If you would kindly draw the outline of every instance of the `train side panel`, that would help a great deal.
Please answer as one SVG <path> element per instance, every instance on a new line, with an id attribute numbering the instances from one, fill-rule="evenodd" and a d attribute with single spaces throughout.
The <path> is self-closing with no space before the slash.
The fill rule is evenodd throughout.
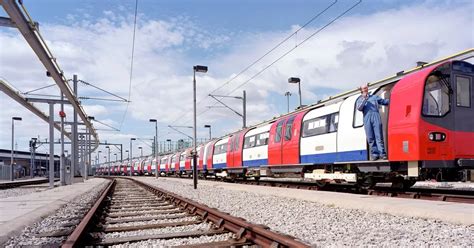
<path id="1" fill-rule="evenodd" d="M 303 119 L 301 143 L 300 144 L 301 148 L 300 153 L 301 159 L 301 163 L 306 164 L 323 164 L 332 163 L 338 160 L 337 147 L 336 143 L 337 141 L 337 127 L 339 119 L 339 108 L 342 102 L 339 102 L 334 104 L 311 110 L 305 115 Z"/>
<path id="2" fill-rule="evenodd" d="M 337 149 L 338 155 L 335 161 L 364 161 L 368 159 L 366 136 L 363 124 L 363 113 L 357 110 L 355 105 L 359 95 L 353 95 L 344 100 L 340 106 L 339 115 L 339 120 L 337 130 Z"/>
<path id="3" fill-rule="evenodd" d="M 213 165 L 212 169 L 219 169 L 226 168 L 227 166 L 227 160 L 226 162 L 227 156 L 227 147 L 229 139 L 229 137 L 225 137 L 217 142 L 214 146 L 214 151 L 212 161 Z"/>
<path id="4" fill-rule="evenodd" d="M 263 165 L 268 165 L 268 148 L 269 132 L 272 124 L 267 124 L 262 126 L 255 128 L 247 132 L 245 135 L 243 151 L 243 167 L 259 167 Z"/>

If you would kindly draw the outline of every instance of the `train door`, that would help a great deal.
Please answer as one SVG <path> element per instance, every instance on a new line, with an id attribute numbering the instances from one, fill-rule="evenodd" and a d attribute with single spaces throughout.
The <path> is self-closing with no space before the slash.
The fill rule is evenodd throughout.
<path id="1" fill-rule="evenodd" d="M 366 136 L 363 124 L 363 116 L 362 112 L 356 109 L 356 101 L 360 95 L 358 94 L 346 98 L 342 103 L 339 110 L 339 122 L 337 130 L 337 162 L 358 161 L 366 161 L 368 158 Z"/>
<path id="2" fill-rule="evenodd" d="M 451 78 L 454 98 L 453 110 L 454 114 L 454 138 L 454 154 L 455 158 L 468 158 L 474 156 L 474 149 L 472 145 L 472 136 L 466 135 L 466 132 L 471 133 L 474 131 L 474 109 L 473 105 L 474 99 L 474 91 L 473 87 L 474 77 L 474 65 L 461 61 L 454 61 L 452 64 L 452 74 Z"/>
<path id="3" fill-rule="evenodd" d="M 227 157 L 226 159 L 228 167 L 234 167 L 235 148 L 235 141 L 239 140 L 238 139 L 238 133 L 233 135 L 229 138 L 229 141 L 227 145 Z"/>
<path id="4" fill-rule="evenodd" d="M 282 159 L 283 155 L 282 148 L 282 143 L 284 132 L 283 134 L 284 128 L 284 123 L 285 123 L 287 119 L 286 118 L 274 123 L 273 123 L 270 129 L 270 133 L 268 149 L 268 164 L 271 165 L 278 165 L 282 164 Z"/>
<path id="5" fill-rule="evenodd" d="M 300 160 L 300 155 L 299 157 L 300 150 L 299 141 L 300 137 L 301 125 L 302 120 L 305 113 L 301 112 L 288 118 L 285 124 L 284 133 L 281 150 L 282 156 L 282 164 L 299 164 Z"/>
<path id="6" fill-rule="evenodd" d="M 243 153 L 243 149 L 244 137 L 248 129 L 247 130 L 243 130 L 236 134 L 234 141 L 234 153 L 233 160 L 234 158 L 233 164 L 234 162 L 234 167 L 242 167 L 243 163 L 242 158 Z"/>
<path id="7" fill-rule="evenodd" d="M 389 110 L 389 106 L 391 105 L 384 106 L 386 105 L 379 105 L 379 112 L 381 117 L 382 123 L 384 145 L 384 147 L 386 151 L 387 155 L 389 155 L 388 146 L 388 138 L 389 140 L 388 133 L 388 126 Z M 390 94 L 392 89 L 395 84 L 394 83 L 392 84 L 384 85 L 375 92 L 374 95 L 378 96 L 384 99 L 390 99 Z M 369 150 L 369 154 L 371 154 L 370 152 Z M 370 151 L 370 146 L 369 149 Z"/>

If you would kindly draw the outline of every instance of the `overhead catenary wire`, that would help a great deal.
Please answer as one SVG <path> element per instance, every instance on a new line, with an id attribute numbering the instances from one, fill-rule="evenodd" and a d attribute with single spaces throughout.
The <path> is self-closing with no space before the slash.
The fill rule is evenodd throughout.
<path id="1" fill-rule="evenodd" d="M 271 63 L 259 71 L 247 80 L 242 83 L 228 93 L 226 96 L 228 96 L 234 92 L 238 89 L 245 85 L 265 71 L 286 56 L 296 49 L 304 43 L 322 31 L 340 18 L 346 14 L 362 2 L 362 0 L 359 0 L 359 1 L 333 19 L 325 25 L 318 29 L 309 36 L 289 50 L 283 54 Z"/>
<path id="2" fill-rule="evenodd" d="M 209 94 L 212 94 L 217 91 L 221 89 L 232 82 L 237 78 L 247 71 L 260 61 L 278 48 L 292 37 L 296 35 L 297 35 L 297 33 L 310 24 L 336 4 L 338 0 L 334 0 L 333 2 L 324 9 L 319 12 L 303 25 L 295 31 L 289 35 L 261 56 L 255 60 L 251 63 L 230 79 L 223 84 L 219 86 L 206 95 L 204 98 L 200 99 L 197 103 L 198 105 L 208 98 Z M 187 110 L 185 113 L 174 120 L 173 122 L 175 122 L 179 119 L 188 114 Z"/>
<path id="3" fill-rule="evenodd" d="M 132 44 L 131 59 L 130 66 L 130 70 L 128 98 L 126 108 L 119 126 L 119 129 L 121 129 L 126 117 L 131 99 L 132 82 L 133 76 L 134 53 L 135 47 L 136 32 L 137 20 L 138 0 L 136 0 L 135 3 L 134 22 L 133 31 Z"/>
<path id="4" fill-rule="evenodd" d="M 229 96 L 238 89 L 245 85 L 257 77 L 262 73 L 282 59 L 289 54 L 299 47 L 304 43 L 312 38 L 318 34 L 329 26 L 349 12 L 357 6 L 363 1 L 361 0 L 357 2 L 349 8 L 347 9 L 320 28 L 318 29 L 309 36 L 299 43 L 298 43 L 292 48 L 280 56 L 275 60 L 256 73 L 247 80 L 240 84 L 225 95 L 225 96 Z M 197 114 L 197 116 L 199 116 L 207 112 L 213 108 L 207 108 Z M 213 106 L 216 105 L 215 103 Z"/>
<path id="5" fill-rule="evenodd" d="M 113 93 L 111 93 L 111 92 L 101 88 L 92 84 L 82 80 L 77 80 L 80 82 L 88 86 L 90 86 L 101 91 L 113 96 L 120 99 L 125 102 L 129 102 L 130 101 L 126 99 Z M 130 99 L 130 96 L 129 97 Z"/>

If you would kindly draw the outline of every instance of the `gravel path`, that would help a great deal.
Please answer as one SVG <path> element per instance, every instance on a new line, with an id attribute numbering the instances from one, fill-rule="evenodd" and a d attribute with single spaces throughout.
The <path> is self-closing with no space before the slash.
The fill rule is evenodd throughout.
<path id="1" fill-rule="evenodd" d="M 149 178 L 141 178 L 141 180 L 215 208 L 255 223 L 267 225 L 273 230 L 285 233 L 296 237 L 314 246 L 333 247 L 349 246 L 400 247 L 425 247 L 429 246 L 440 247 L 471 247 L 474 243 L 474 226 L 455 225 L 435 220 L 394 216 L 386 214 L 374 213 L 358 210 L 333 207 L 313 202 L 264 195 L 253 193 L 227 190 L 216 187 L 199 187 L 197 191 L 193 190 L 191 181 L 174 181 L 161 178 L 157 180 Z"/>
<path id="2" fill-rule="evenodd" d="M 53 238 L 47 237 L 39 237 L 42 234 L 67 230 L 73 228 L 72 224 L 78 224 L 81 217 L 85 215 L 102 191 L 107 185 L 108 181 L 105 181 L 92 190 L 75 198 L 75 199 L 67 203 L 53 214 L 47 217 L 31 226 L 25 228 L 20 235 L 13 237 L 6 243 L 6 247 L 35 246 L 43 246 L 47 247 L 60 245 L 64 241 L 66 237 L 57 237 Z"/>

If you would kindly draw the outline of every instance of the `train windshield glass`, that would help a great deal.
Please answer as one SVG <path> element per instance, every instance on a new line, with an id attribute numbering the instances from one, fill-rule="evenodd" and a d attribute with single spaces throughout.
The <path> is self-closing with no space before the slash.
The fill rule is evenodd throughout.
<path id="1" fill-rule="evenodd" d="M 442 81 L 439 77 L 435 75 L 428 76 L 425 86 L 423 104 L 423 115 L 430 116 L 443 116 L 449 112 L 450 108 L 450 104 L 449 89 L 446 84 L 442 82 Z"/>

